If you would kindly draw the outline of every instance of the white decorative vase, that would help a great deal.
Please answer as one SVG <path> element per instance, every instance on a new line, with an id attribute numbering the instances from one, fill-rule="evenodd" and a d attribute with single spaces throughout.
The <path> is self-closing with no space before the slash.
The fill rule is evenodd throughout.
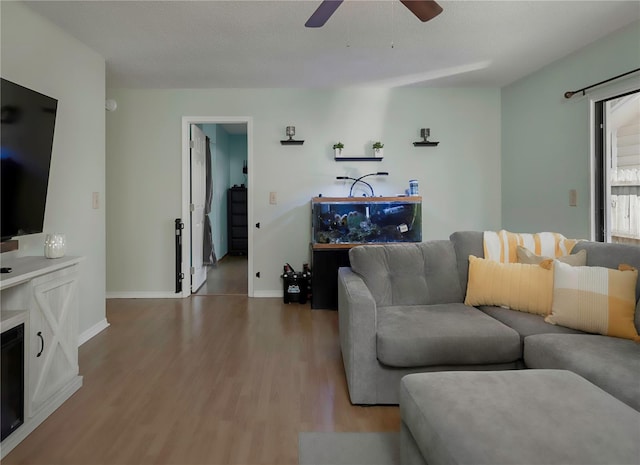
<path id="1" fill-rule="evenodd" d="M 51 259 L 63 257 L 65 255 L 66 247 L 66 239 L 64 234 L 54 233 L 56 234 L 47 234 L 45 239 L 44 252 L 45 257 Z"/>
<path id="2" fill-rule="evenodd" d="M 383 158 L 383 148 L 374 148 L 374 157 L 377 158 Z"/>
<path id="3" fill-rule="evenodd" d="M 339 158 L 342 157 L 342 150 L 344 149 L 339 148 L 335 148 L 334 150 L 335 158 Z"/>

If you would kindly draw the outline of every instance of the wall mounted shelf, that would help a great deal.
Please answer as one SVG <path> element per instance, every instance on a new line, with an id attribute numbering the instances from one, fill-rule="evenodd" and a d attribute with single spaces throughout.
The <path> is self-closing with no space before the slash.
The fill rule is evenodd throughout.
<path id="1" fill-rule="evenodd" d="M 303 145 L 304 141 L 305 140 L 282 140 L 280 141 L 281 145 Z"/>
<path id="2" fill-rule="evenodd" d="M 417 141 L 419 142 L 415 142 L 412 144 L 416 147 L 431 147 L 436 146 L 440 143 L 439 142 L 421 141 Z"/>
<path id="3" fill-rule="evenodd" d="M 334 157 L 335 161 L 382 161 L 384 157 Z"/>

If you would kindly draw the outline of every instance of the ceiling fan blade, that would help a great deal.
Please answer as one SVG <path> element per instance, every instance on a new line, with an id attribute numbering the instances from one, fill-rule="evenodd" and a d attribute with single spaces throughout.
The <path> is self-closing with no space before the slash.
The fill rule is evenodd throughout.
<path id="1" fill-rule="evenodd" d="M 400 0 L 415 16 L 423 22 L 428 21 L 439 15 L 444 9 L 433 0 Z"/>
<path id="2" fill-rule="evenodd" d="M 322 27 L 326 22 L 332 15 L 344 0 L 324 0 L 310 17 L 305 24 L 306 27 L 315 28 Z"/>

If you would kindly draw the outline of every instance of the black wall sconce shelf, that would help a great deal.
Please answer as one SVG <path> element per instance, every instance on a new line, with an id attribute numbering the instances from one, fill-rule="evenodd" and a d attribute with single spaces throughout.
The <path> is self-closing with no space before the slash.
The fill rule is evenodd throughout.
<path id="1" fill-rule="evenodd" d="M 436 146 L 440 143 L 439 142 L 435 142 L 429 141 L 427 140 L 430 135 L 430 128 L 421 128 L 420 132 L 420 136 L 424 139 L 420 141 L 413 142 L 414 147 L 432 147 Z"/>
<path id="2" fill-rule="evenodd" d="M 440 143 L 438 142 L 423 141 L 419 141 L 417 142 L 413 142 L 413 145 L 416 147 L 433 147 L 438 145 Z"/>
<path id="3" fill-rule="evenodd" d="M 304 140 L 294 140 L 293 137 L 295 134 L 295 126 L 287 126 L 286 129 L 286 134 L 289 138 L 290 139 L 280 141 L 281 145 L 302 145 L 304 142 Z"/>
<path id="4" fill-rule="evenodd" d="M 378 161 L 378 162 L 383 160 L 383 157 L 334 157 L 335 161 Z"/>

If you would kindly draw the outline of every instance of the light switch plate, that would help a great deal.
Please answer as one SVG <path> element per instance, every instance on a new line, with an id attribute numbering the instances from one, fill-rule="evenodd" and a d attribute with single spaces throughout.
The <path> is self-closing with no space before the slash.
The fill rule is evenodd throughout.
<path id="1" fill-rule="evenodd" d="M 577 206 L 577 193 L 576 189 L 571 189 L 569 192 L 569 206 Z"/>

